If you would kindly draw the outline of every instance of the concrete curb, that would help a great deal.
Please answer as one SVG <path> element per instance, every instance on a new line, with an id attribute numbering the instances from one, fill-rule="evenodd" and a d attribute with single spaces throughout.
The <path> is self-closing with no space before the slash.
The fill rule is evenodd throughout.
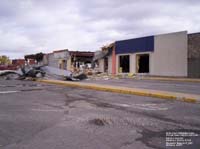
<path id="1" fill-rule="evenodd" d="M 80 88 L 96 90 L 101 91 L 111 92 L 118 93 L 129 94 L 143 96 L 158 98 L 165 99 L 182 101 L 191 103 L 195 103 L 199 102 L 200 96 L 200 95 L 187 94 L 181 93 L 172 92 L 160 91 L 144 89 L 134 88 L 120 87 L 105 85 L 94 84 L 90 83 L 72 82 L 63 81 L 55 80 L 37 80 L 37 82 L 47 83 L 52 84 L 61 85 L 71 87 L 76 87 Z"/>

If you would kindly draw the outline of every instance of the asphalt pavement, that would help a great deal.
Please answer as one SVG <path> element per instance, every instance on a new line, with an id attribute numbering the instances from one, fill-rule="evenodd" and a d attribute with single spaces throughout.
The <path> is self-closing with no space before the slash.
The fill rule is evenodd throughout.
<path id="1" fill-rule="evenodd" d="M 192 82 L 174 81 L 170 81 L 152 80 L 145 80 L 131 79 L 125 78 L 127 79 L 114 79 L 102 80 L 84 80 L 81 82 L 93 83 L 98 84 L 102 84 L 118 86 L 127 87 L 131 87 L 138 88 L 155 90 L 166 91 L 176 92 L 192 94 L 196 94 L 200 95 L 200 83 L 198 82 Z"/>
<path id="2" fill-rule="evenodd" d="M 200 145 L 200 138 L 198 135 L 189 138 L 193 144 L 184 145 L 177 147 L 169 146 L 165 143 L 169 143 L 166 136 L 173 133 L 183 133 L 196 134 L 200 135 L 200 104 L 187 103 L 183 102 L 166 100 L 155 98 L 121 94 L 98 91 L 51 85 L 28 81 L 4 80 L 0 80 L 0 148 L 7 149 L 136 149 L 159 149 L 170 148 L 180 149 L 184 148 L 193 149 L 197 149 Z"/>

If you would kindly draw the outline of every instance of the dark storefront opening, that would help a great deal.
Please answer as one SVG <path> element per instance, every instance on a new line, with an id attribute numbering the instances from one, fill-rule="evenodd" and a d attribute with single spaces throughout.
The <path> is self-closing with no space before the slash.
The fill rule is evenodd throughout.
<path id="1" fill-rule="evenodd" d="M 128 55 L 121 55 L 123 56 L 119 56 L 119 66 L 121 70 L 119 70 L 123 73 L 129 73 L 130 71 L 130 56 Z"/>
<path id="2" fill-rule="evenodd" d="M 59 69 L 62 69 L 66 70 L 67 64 L 66 65 L 67 61 L 65 60 L 61 60 L 61 63 L 59 63 Z"/>
<path id="3" fill-rule="evenodd" d="M 137 64 L 138 68 L 137 69 L 137 73 L 149 73 L 149 54 L 144 54 L 140 55 L 137 55 Z"/>
<path id="4" fill-rule="evenodd" d="M 108 58 L 106 58 L 108 57 L 104 58 L 104 72 L 108 72 Z"/>

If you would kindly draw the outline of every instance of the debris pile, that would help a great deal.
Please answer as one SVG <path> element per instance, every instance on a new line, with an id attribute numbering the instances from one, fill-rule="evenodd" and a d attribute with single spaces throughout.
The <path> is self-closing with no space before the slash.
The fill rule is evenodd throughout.
<path id="1" fill-rule="evenodd" d="M 1 77 L 8 80 L 8 79 L 11 80 L 16 79 L 21 80 L 25 80 L 29 79 L 32 80 L 38 78 L 52 79 L 63 80 L 69 80 L 73 81 L 85 79 L 88 77 L 83 73 L 74 74 L 70 71 L 60 69 L 52 67 L 46 66 L 31 66 L 27 65 L 29 66 L 24 66 L 20 68 L 17 70 L 6 70 L 0 71 L 0 77 Z"/>
<path id="2" fill-rule="evenodd" d="M 21 67 L 17 70 L 4 70 L 0 72 L 0 76 L 5 78 L 6 79 L 17 79 L 21 80 L 29 78 L 44 77 L 45 73 L 43 70 L 41 70 L 39 66 L 37 67 L 33 67 L 28 66 L 24 67 Z"/>
<path id="3" fill-rule="evenodd" d="M 139 80 L 143 78 L 144 76 L 133 74 L 135 73 L 123 74 L 114 75 L 106 73 L 101 73 L 97 71 L 95 72 L 93 71 L 92 75 L 86 75 L 88 76 L 87 80 L 97 80 L 95 81 L 100 80 L 104 80 L 104 81 L 113 79 L 117 80 L 115 79 L 137 79 Z"/>

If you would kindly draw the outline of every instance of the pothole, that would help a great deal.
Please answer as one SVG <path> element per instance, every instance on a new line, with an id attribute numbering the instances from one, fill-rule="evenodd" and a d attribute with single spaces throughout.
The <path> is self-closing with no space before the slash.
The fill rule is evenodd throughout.
<path id="1" fill-rule="evenodd" d="M 109 125 L 110 124 L 110 120 L 103 118 L 97 118 L 89 120 L 89 124 L 95 125 L 98 126 L 102 126 Z"/>

